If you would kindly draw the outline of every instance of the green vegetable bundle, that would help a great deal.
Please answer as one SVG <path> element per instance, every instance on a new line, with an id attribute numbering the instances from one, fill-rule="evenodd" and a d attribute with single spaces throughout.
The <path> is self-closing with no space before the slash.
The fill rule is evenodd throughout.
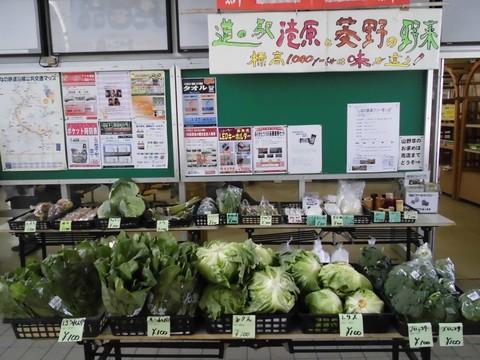
<path id="1" fill-rule="evenodd" d="M 144 212 L 146 208 L 144 200 L 140 194 L 140 191 L 138 187 L 133 181 L 129 180 L 120 179 L 113 184 L 109 194 L 109 199 L 102 203 L 97 212 L 98 217 L 101 219 L 113 217 L 125 217 L 132 218 L 141 216 Z"/>
<path id="2" fill-rule="evenodd" d="M 303 292 L 312 292 L 320 289 L 319 278 L 319 274 L 322 267 L 318 258 L 313 252 L 300 249 L 294 249 L 294 250 L 282 253 L 280 256 L 280 262 L 287 272 L 292 275 L 298 288 Z"/>
<path id="3" fill-rule="evenodd" d="M 224 315 L 242 314 L 244 311 L 247 298 L 247 293 L 246 289 L 236 285 L 226 288 L 219 285 L 209 284 L 204 288 L 199 304 L 200 309 L 211 319 L 215 320 Z"/>
<path id="4" fill-rule="evenodd" d="M 375 289 L 382 290 L 385 282 L 387 278 L 388 274 L 392 267 L 391 259 L 384 254 L 383 251 L 374 246 L 365 246 L 361 252 L 360 263 L 365 273 L 373 283 Z"/>
<path id="5" fill-rule="evenodd" d="M 346 263 L 331 263 L 322 267 L 319 273 L 319 278 L 323 288 L 329 288 L 341 298 L 342 298 L 359 289 L 365 289 L 372 290 L 372 285 L 368 279 L 357 271 L 350 265 Z"/>

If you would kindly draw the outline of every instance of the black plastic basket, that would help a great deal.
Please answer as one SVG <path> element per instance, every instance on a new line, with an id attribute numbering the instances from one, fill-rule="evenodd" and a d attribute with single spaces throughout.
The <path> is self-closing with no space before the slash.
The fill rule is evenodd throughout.
<path id="1" fill-rule="evenodd" d="M 25 222 L 31 220 L 26 219 L 21 219 L 29 214 L 33 215 L 34 210 L 30 210 L 20 215 L 9 220 L 8 222 L 10 230 L 24 231 L 25 227 Z M 36 221 L 36 229 L 39 230 L 45 230 L 49 229 L 49 223 L 46 221 L 38 221 L 33 218 L 32 218 L 31 221 Z"/>
<path id="2" fill-rule="evenodd" d="M 32 339 L 36 340 L 41 339 L 58 339 L 60 333 L 62 318 L 40 318 L 18 319 L 9 319 L 5 318 L 4 323 L 10 323 L 17 339 Z M 96 337 L 101 334 L 107 323 L 107 319 L 104 314 L 102 314 L 95 317 L 90 317 L 86 318 L 83 335 L 84 338 L 89 338 Z"/>
<path id="3" fill-rule="evenodd" d="M 70 232 L 53 232 L 41 233 L 37 238 L 40 243 L 44 237 L 46 245 L 71 245 L 79 243 L 83 241 L 93 241 L 106 235 L 102 231 L 96 232 L 77 232 L 74 231 Z M 112 232 L 108 234 L 113 234 Z"/>
<path id="4" fill-rule="evenodd" d="M 109 324 L 113 335 L 118 336 L 147 336 L 147 316 L 122 317 L 112 316 L 109 319 Z M 193 334 L 195 327 L 195 318 L 187 316 L 170 316 L 170 335 L 188 335 Z"/>
<path id="5" fill-rule="evenodd" d="M 291 332 L 293 323 L 292 321 L 293 317 L 293 313 L 286 314 L 256 314 L 256 334 L 271 334 L 286 333 Z M 226 315 L 214 320 L 207 317 L 205 319 L 207 333 L 216 334 L 232 334 L 232 323 L 233 315 Z"/>
<path id="6" fill-rule="evenodd" d="M 169 219 L 169 228 L 180 227 L 187 227 L 191 224 L 191 219 L 186 220 L 180 219 Z M 147 228 L 156 228 L 157 226 L 157 221 L 155 220 L 144 220 L 143 225 Z"/>
<path id="7" fill-rule="evenodd" d="M 124 229 L 139 228 L 141 225 L 142 221 L 141 217 L 133 218 L 128 218 L 122 217 L 121 220 L 120 229 Z M 95 222 L 95 227 L 103 230 L 108 229 L 109 219 L 107 218 L 99 219 L 97 218 Z"/>
<path id="8" fill-rule="evenodd" d="M 414 223 L 417 221 L 414 219 L 405 219 L 404 214 L 405 211 L 414 211 L 418 214 L 417 210 L 407 205 L 404 205 L 404 211 L 400 213 L 400 223 Z M 373 223 L 381 223 L 383 222 L 375 222 L 374 219 L 374 211 L 368 209 L 364 207 L 364 212 L 368 213 L 371 219 L 372 224 Z M 383 223 L 390 223 L 389 222 L 389 213 L 387 210 L 385 213 L 385 218 Z"/>
<path id="9" fill-rule="evenodd" d="M 280 202 L 279 205 L 280 210 L 281 208 L 281 212 L 283 219 L 283 223 L 288 224 L 295 224 L 297 225 L 301 224 L 305 224 L 307 223 L 307 219 L 306 215 L 302 215 L 301 220 L 301 222 L 296 222 L 294 223 L 289 221 L 289 217 L 285 214 L 285 209 L 288 208 L 296 208 L 301 209 L 302 207 L 302 203 L 300 202 Z"/>
<path id="10" fill-rule="evenodd" d="M 195 215 L 194 217 L 194 221 L 196 226 L 208 226 L 208 215 Z M 227 215 L 225 214 L 219 214 L 219 225 L 227 225 Z"/>
<path id="11" fill-rule="evenodd" d="M 339 315 L 329 315 L 331 314 L 317 315 L 308 314 L 300 313 L 301 328 L 303 333 L 312 334 L 339 334 L 340 328 L 339 319 Z M 362 314 L 363 316 L 364 333 L 385 333 L 389 331 L 393 322 L 394 314 L 390 312 L 385 312 L 381 314 Z"/>
<path id="12" fill-rule="evenodd" d="M 365 212 L 365 209 L 363 214 L 361 214 L 353 215 L 353 221 L 354 225 L 368 224 L 372 223 L 371 222 L 371 218 L 370 214 Z M 327 220 L 328 224 L 332 224 L 332 215 L 330 215 L 326 214 L 328 215 L 328 219 Z M 353 226 L 353 225 L 344 225 L 344 227 Z M 349 214 L 345 214 L 343 215 L 347 215 Z"/>
<path id="13" fill-rule="evenodd" d="M 83 230 L 95 228 L 95 220 L 88 220 L 84 221 L 72 221 L 71 224 L 71 229 L 74 230 Z M 51 228 L 54 229 L 59 230 L 61 221 L 62 220 L 58 219 L 51 223 Z"/>

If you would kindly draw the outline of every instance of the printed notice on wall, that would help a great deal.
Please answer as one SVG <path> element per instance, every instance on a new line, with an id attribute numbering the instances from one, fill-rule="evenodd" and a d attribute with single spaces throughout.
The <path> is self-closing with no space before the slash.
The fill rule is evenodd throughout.
<path id="1" fill-rule="evenodd" d="M 398 170 L 422 170 L 423 166 L 424 156 L 424 136 L 400 136 L 400 155 L 399 159 Z"/>
<path id="2" fill-rule="evenodd" d="M 184 145 L 186 153 L 186 160 L 187 164 L 186 175 L 191 176 L 218 175 L 218 130 L 215 126 L 208 128 L 184 128 Z"/>
<path id="3" fill-rule="evenodd" d="M 254 127 L 254 171 L 257 173 L 283 173 L 287 171 L 287 126 L 262 126 L 260 127 Z"/>
<path id="4" fill-rule="evenodd" d="M 75 72 L 73 73 L 64 73 L 62 76 L 63 102 L 64 106 L 64 114 L 66 120 L 97 120 L 97 97 L 96 76 L 95 72 Z"/>
<path id="5" fill-rule="evenodd" d="M 70 169 L 88 169 L 101 168 L 100 141 L 99 136 L 98 123 L 95 121 L 91 122 L 66 122 L 67 138 L 67 147 L 68 165 Z"/>
<path id="6" fill-rule="evenodd" d="M 216 79 L 212 77 L 210 78 L 202 78 L 182 79 L 184 127 L 197 127 L 217 126 L 217 104 Z"/>
<path id="7" fill-rule="evenodd" d="M 348 104 L 347 119 L 347 172 L 354 173 L 377 172 L 384 172 L 397 171 L 398 167 L 399 151 L 400 103 L 371 103 L 369 104 Z"/>
<path id="8" fill-rule="evenodd" d="M 102 121 L 100 124 L 101 145 L 102 151 L 102 161 L 104 167 L 133 167 L 134 165 L 133 159 L 132 136 L 132 121 Z"/>
<path id="9" fill-rule="evenodd" d="M 322 173 L 322 129 L 321 125 L 304 125 L 302 126 L 288 126 L 288 172 L 292 174 Z"/>
<path id="10" fill-rule="evenodd" d="M 168 141 L 167 136 L 166 121 L 144 121 L 136 120 L 133 124 L 133 148 L 134 164 L 135 168 L 168 168 Z"/>
<path id="11" fill-rule="evenodd" d="M 111 72 L 101 72 L 97 73 L 98 112 L 99 119 L 104 120 L 114 120 L 131 119 L 131 92 L 130 75 L 128 71 L 113 71 Z"/>
<path id="12" fill-rule="evenodd" d="M 252 131 L 251 127 L 240 127 L 236 128 L 219 128 L 219 142 L 220 174 L 247 174 L 252 173 Z"/>
<path id="13" fill-rule="evenodd" d="M 165 86 L 165 71 L 133 71 L 130 73 L 131 83 L 131 90 L 132 98 L 133 114 L 136 119 L 163 120 L 166 120 L 166 109 Z"/>

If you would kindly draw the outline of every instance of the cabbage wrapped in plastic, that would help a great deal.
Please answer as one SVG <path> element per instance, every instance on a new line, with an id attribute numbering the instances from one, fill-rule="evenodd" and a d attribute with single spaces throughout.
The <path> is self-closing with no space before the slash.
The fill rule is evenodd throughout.
<path id="1" fill-rule="evenodd" d="M 247 313 L 288 313 L 294 307 L 299 291 L 292 277 L 282 267 L 273 267 L 267 266 L 264 270 L 255 272 L 248 286 L 249 296 L 250 301 L 247 307 Z"/>
<path id="2" fill-rule="evenodd" d="M 473 321 L 480 321 L 480 288 L 475 290 L 471 290 L 466 292 L 460 296 L 459 300 L 460 302 L 462 315 L 467 319 Z"/>
<path id="3" fill-rule="evenodd" d="M 343 312 L 343 308 L 341 299 L 330 289 L 320 289 L 322 290 L 315 291 L 307 295 L 304 300 L 310 314 L 318 315 L 325 314 L 339 314 Z"/>
<path id="4" fill-rule="evenodd" d="M 372 291 L 368 289 L 360 289 L 351 295 L 347 296 L 345 300 L 345 312 L 348 313 L 376 314 L 382 313 L 384 308 L 384 302 Z"/>
<path id="5" fill-rule="evenodd" d="M 354 269 L 351 265 L 344 263 L 331 263 L 323 266 L 319 273 L 319 278 L 323 287 L 327 287 L 334 291 L 339 297 L 343 297 L 359 289 L 367 289 L 372 290 L 372 285 L 368 279 Z"/>
<path id="6" fill-rule="evenodd" d="M 240 314 L 244 312 L 247 295 L 246 289 L 243 289 L 237 286 L 232 286 L 231 288 L 227 288 L 217 285 L 209 284 L 204 290 L 199 303 L 200 308 L 210 319 L 215 320 L 223 315 Z"/>
<path id="7" fill-rule="evenodd" d="M 280 260 L 282 267 L 293 276 L 296 284 L 301 291 L 306 293 L 318 290 L 320 289 L 318 276 L 322 267 L 318 258 L 313 252 L 300 249 L 296 249 L 289 252 L 284 253 L 280 256 Z"/>

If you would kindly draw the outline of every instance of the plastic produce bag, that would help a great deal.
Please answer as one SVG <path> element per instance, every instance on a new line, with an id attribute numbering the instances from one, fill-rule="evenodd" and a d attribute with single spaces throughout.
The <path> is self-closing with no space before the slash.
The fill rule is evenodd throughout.
<path id="1" fill-rule="evenodd" d="M 226 186 L 228 187 L 223 187 L 216 190 L 217 197 L 216 201 L 218 208 L 220 214 L 237 213 L 241 202 L 242 195 L 243 189 L 230 185 Z"/>
<path id="2" fill-rule="evenodd" d="M 337 204 L 342 214 L 362 214 L 362 206 L 361 202 L 365 186 L 365 181 L 350 181 L 340 180 L 339 183 L 337 195 Z"/>
<path id="3" fill-rule="evenodd" d="M 437 273 L 439 277 L 453 281 L 455 281 L 455 268 L 454 264 L 450 258 L 446 258 L 444 259 L 439 259 L 435 261 L 434 266 Z"/>
<path id="4" fill-rule="evenodd" d="M 212 199 L 208 197 L 202 200 L 197 210 L 197 215 L 203 215 L 214 214 L 218 213 L 217 207 L 213 199 Z"/>
<path id="5" fill-rule="evenodd" d="M 473 321 L 480 321 L 480 289 L 475 289 L 466 292 L 460 296 L 459 301 L 460 299 L 461 311 L 463 316 L 467 319 Z"/>
<path id="6" fill-rule="evenodd" d="M 343 247 L 343 244 L 339 243 L 336 248 L 336 250 L 332 253 L 331 258 L 331 262 L 333 263 L 338 262 L 349 263 L 349 254 L 347 250 Z"/>
<path id="7" fill-rule="evenodd" d="M 314 243 L 313 252 L 319 259 L 322 264 L 330 263 L 331 259 L 330 255 L 327 251 L 323 249 L 323 246 L 320 238 L 317 238 Z"/>
<path id="8" fill-rule="evenodd" d="M 413 255 L 413 258 L 416 259 L 422 259 L 427 261 L 432 262 L 433 256 L 429 246 L 428 243 L 424 243 L 419 247 L 417 249 Z"/>

